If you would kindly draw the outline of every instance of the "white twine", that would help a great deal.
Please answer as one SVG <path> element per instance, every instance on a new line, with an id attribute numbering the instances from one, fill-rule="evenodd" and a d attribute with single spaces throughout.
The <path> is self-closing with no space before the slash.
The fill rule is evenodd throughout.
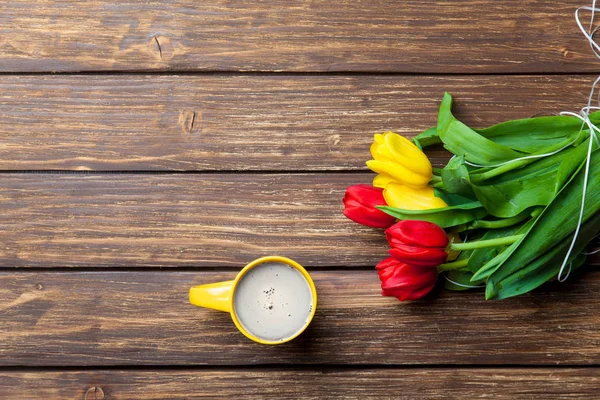
<path id="1" fill-rule="evenodd" d="M 595 250 L 590 252 L 585 252 L 581 254 L 588 255 L 593 255 L 599 253 L 600 253 L 600 248 L 599 248 Z M 600 234 L 597 235 L 592 239 L 596 239 L 600 237 Z"/>
<path id="2" fill-rule="evenodd" d="M 585 107 L 581 110 L 579 115 L 571 112 L 561 112 L 561 115 L 570 115 L 581 119 L 590 129 L 590 137 L 586 159 L 582 193 L 582 199 L 578 221 L 574 235 L 569 248 L 561 266 L 558 277 L 559 282 L 564 282 L 568 277 L 572 268 L 569 264 L 569 273 L 562 279 L 562 274 L 570 256 L 577 239 L 582 223 L 585 206 L 585 199 L 587 191 L 587 186 L 589 178 L 589 174 L 590 164 L 593 146 L 593 142 L 592 137 L 598 143 L 598 138 L 596 133 L 600 131 L 597 127 L 593 125 L 589 119 L 589 111 L 590 107 L 588 102 L 588 107 Z M 589 99 L 589 103 L 591 101 L 596 84 L 600 81 L 600 77 L 598 77 L 594 83 Z"/>
<path id="3" fill-rule="evenodd" d="M 589 116 L 590 110 L 600 110 L 600 107 L 592 107 L 591 105 L 596 87 L 600 81 L 600 75 L 595 81 L 592 86 L 586 107 L 582 108 L 578 114 L 567 111 L 563 111 L 558 115 L 566 115 L 575 117 L 581 120 L 582 124 L 578 136 L 571 142 L 557 150 L 549 153 L 525 156 L 494 165 L 481 165 L 463 161 L 468 165 L 476 167 L 485 168 L 499 167 L 517 161 L 547 157 L 556 154 L 574 144 L 580 137 L 586 124 L 589 129 L 590 135 L 590 139 L 586 158 L 584 176 L 581 206 L 578 221 L 570 246 L 560 268 L 557 278 L 559 282 L 563 282 L 569 277 L 572 267 L 572 263 L 569 259 L 579 234 L 583 219 L 589 175 L 590 164 L 594 140 L 600 146 L 598 135 L 600 131 L 590 120 Z M 594 18 L 596 11 L 600 12 L 600 8 L 596 8 L 596 0 L 593 0 L 591 7 L 586 6 L 580 7 L 576 10 L 575 15 L 576 23 L 588 41 L 596 57 L 600 59 L 600 46 L 593 39 L 594 34 L 600 29 L 600 26 L 593 28 Z M 590 27 L 587 31 L 583 26 L 580 19 L 579 14 L 581 10 L 591 11 Z M 593 252 L 583 254 L 594 254 L 600 252 L 600 249 Z M 562 276 L 568 264 L 568 270 L 565 276 Z M 457 285 L 467 287 L 467 286 L 451 282 Z M 598 103 L 600 103 L 600 91 L 599 96 Z"/>
<path id="4" fill-rule="evenodd" d="M 562 273 L 562 269 L 557 278 L 558 281 L 562 283 L 563 282 L 567 280 L 570 275 L 570 274 L 572 271 L 572 263 L 571 261 L 568 265 L 568 270 L 566 275 L 561 280 L 561 278 L 560 274 Z"/>
<path id="5" fill-rule="evenodd" d="M 455 285 L 466 288 L 470 289 L 471 288 L 480 288 L 485 287 L 482 285 L 474 286 L 461 284 L 450 279 L 450 277 L 449 279 L 445 273 L 444 275 L 445 279 Z"/>
<path id="6" fill-rule="evenodd" d="M 579 140 L 585 126 L 589 128 L 590 138 L 586 157 L 583 186 L 581 206 L 577 225 L 570 245 L 559 271 L 557 278 L 559 282 L 564 282 L 570 275 L 572 268 L 572 264 L 569 259 L 579 234 L 583 219 L 588 182 L 590 165 L 594 141 L 600 146 L 598 136 L 600 129 L 593 124 L 589 117 L 590 110 L 600 110 L 600 107 L 592 107 L 591 105 L 596 87 L 600 81 L 600 75 L 593 83 L 588 100 L 587 106 L 582 108 L 578 114 L 568 111 L 559 112 L 559 115 L 567 115 L 580 119 L 582 123 L 578 136 L 572 141 L 559 149 L 552 152 L 536 155 L 531 155 L 517 158 L 501 163 L 490 165 L 482 165 L 469 162 L 464 159 L 464 163 L 471 166 L 481 168 L 491 168 L 503 166 L 517 161 L 547 157 L 556 154 L 577 142 Z M 600 30 L 600 26 L 594 28 L 593 25 L 596 11 L 600 12 L 600 8 L 596 8 L 596 0 L 592 0 L 592 7 L 586 6 L 579 7 L 575 12 L 575 17 L 577 25 L 589 43 L 592 50 L 596 57 L 600 59 L 600 46 L 594 41 L 593 37 L 596 32 Z M 590 25 L 588 30 L 584 28 L 579 16 L 580 11 L 591 11 Z M 483 286 L 473 286 L 460 284 L 451 280 L 445 275 L 446 279 L 455 285 L 467 288 L 478 288 Z M 600 249 L 582 254 L 589 255 L 599 253 Z M 568 270 L 565 276 L 562 276 L 568 263 Z M 600 106 L 600 90 L 598 96 L 598 102 Z M 457 156 L 453 156 L 450 161 L 456 157 Z"/>
<path id="7" fill-rule="evenodd" d="M 593 30 L 593 24 L 596 11 L 600 11 L 600 9 L 596 8 L 596 0 L 592 0 L 592 7 L 587 6 L 583 6 L 578 8 L 575 12 L 575 16 L 576 22 L 579 28 L 588 41 L 592 50 L 597 57 L 600 58 L 600 46 L 593 40 L 593 36 L 600 27 L 600 26 Z M 587 11 L 591 11 L 590 25 L 588 30 L 585 29 L 582 24 L 580 19 L 579 14 L 581 10 Z"/>
<path id="8" fill-rule="evenodd" d="M 596 250 L 591 252 L 583 253 L 581 254 L 588 255 L 592 255 L 596 254 L 600 252 L 600 249 L 598 249 Z"/>
<path id="9" fill-rule="evenodd" d="M 493 168 L 498 167 L 522 160 L 541 158 L 550 156 L 556 154 L 570 146 L 574 144 L 578 140 L 579 136 L 564 146 L 557 150 L 552 152 L 543 154 L 535 155 L 531 155 L 513 159 L 502 163 L 489 165 L 482 165 L 469 162 L 465 160 L 464 163 L 470 166 L 481 168 Z"/>
<path id="10" fill-rule="evenodd" d="M 568 112 L 561 112 L 560 115 L 570 115 L 582 120 L 581 132 L 586 124 L 589 128 L 590 136 L 585 165 L 581 206 L 577 225 L 570 245 L 559 271 L 557 278 L 559 282 L 564 282 L 570 274 L 572 263 L 569 263 L 569 269 L 565 277 L 562 276 L 579 234 L 583 219 L 589 174 L 593 145 L 593 141 L 600 145 L 597 135 L 600 131 L 596 126 L 592 124 L 589 118 L 589 114 L 592 109 L 599 109 L 599 107 L 592 107 L 591 105 L 595 90 L 597 85 L 600 81 L 600 76 L 593 83 L 588 100 L 587 107 L 582 108 L 579 114 Z M 593 39 L 593 35 L 599 28 L 593 29 L 595 12 L 600 10 L 596 6 L 596 0 L 593 0 L 592 7 L 583 6 L 577 9 L 575 13 L 576 22 L 581 31 L 589 43 L 596 57 L 600 59 L 600 47 Z M 591 11 L 590 25 L 588 31 L 583 27 L 579 15 L 581 10 Z"/>

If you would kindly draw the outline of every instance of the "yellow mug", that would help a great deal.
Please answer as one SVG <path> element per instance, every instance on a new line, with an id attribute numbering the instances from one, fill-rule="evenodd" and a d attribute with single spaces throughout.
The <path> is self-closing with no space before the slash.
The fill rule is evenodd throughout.
<path id="1" fill-rule="evenodd" d="M 189 299 L 191 304 L 201 307 L 213 309 L 230 313 L 233 322 L 240 332 L 253 341 L 263 344 L 275 345 L 287 342 L 297 337 L 308 327 L 314 316 L 317 304 L 317 294 L 315 285 L 312 279 L 306 270 L 298 263 L 288 258 L 279 256 L 268 256 L 254 260 L 242 269 L 238 274 L 234 280 L 215 283 L 197 286 L 191 288 L 189 294 Z M 242 323 L 236 312 L 234 301 L 239 284 L 244 276 L 256 267 L 265 263 L 281 263 L 294 269 L 300 273 L 310 288 L 312 302 L 309 311 L 306 321 L 302 327 L 291 335 L 277 340 L 262 339 L 248 330 Z"/>

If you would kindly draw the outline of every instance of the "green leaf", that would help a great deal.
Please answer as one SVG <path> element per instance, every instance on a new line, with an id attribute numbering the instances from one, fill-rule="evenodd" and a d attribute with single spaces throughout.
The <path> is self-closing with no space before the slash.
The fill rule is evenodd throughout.
<path id="1" fill-rule="evenodd" d="M 422 148 L 441 143 L 441 140 L 437 134 L 437 128 L 433 127 L 426 130 L 413 138 L 413 142 L 422 149 Z"/>
<path id="2" fill-rule="evenodd" d="M 499 282 L 495 283 L 488 283 L 486 287 L 486 298 L 502 299 L 526 293 L 540 286 L 557 275 L 572 241 L 567 239 L 558 246 L 552 248 L 544 254 L 533 261 L 523 268 L 516 271 Z M 588 244 L 600 231 L 600 214 L 596 214 L 582 226 L 571 256 L 569 260 L 571 271 L 584 264 L 586 257 L 581 252 Z M 564 273 L 566 275 L 567 268 Z"/>
<path id="3" fill-rule="evenodd" d="M 540 117 L 529 118 L 507 121 L 485 128 L 473 130 L 482 136 L 491 140 L 500 145 L 525 153 L 534 153 L 538 151 L 543 147 L 558 143 L 563 139 L 571 134 L 580 130 L 582 123 L 580 119 L 570 116 L 544 116 Z M 427 147 L 431 145 L 442 143 L 442 141 L 437 133 L 436 127 L 432 127 L 412 139 L 423 147 Z M 591 122 L 596 125 L 600 122 L 600 110 L 589 114 Z"/>
<path id="4" fill-rule="evenodd" d="M 476 202 L 465 205 L 448 207 L 430 210 L 407 210 L 399 209 L 387 206 L 378 206 L 378 208 L 390 215 L 402 220 L 421 220 L 431 222 L 436 224 L 443 228 L 451 227 L 464 224 L 474 220 L 483 218 L 487 215 L 487 211 L 480 206 L 476 206 Z"/>
<path id="5" fill-rule="evenodd" d="M 434 188 L 434 195 L 442 199 L 450 206 L 457 206 L 468 205 L 469 208 L 471 203 L 482 205 L 474 198 L 468 198 L 457 194 L 449 193 L 437 188 Z"/>
<path id="6" fill-rule="evenodd" d="M 499 268 L 500 268 L 503 262 L 516 250 L 523 239 L 521 239 L 508 246 L 501 246 L 497 247 L 498 251 L 496 255 L 489 259 L 475 271 L 472 279 L 479 280 L 487 279 L 492 274 Z M 506 232 L 512 232 L 512 234 L 525 234 L 530 230 L 534 223 L 535 219 L 530 219 L 530 220 L 518 226 L 514 227 L 515 229 L 507 229 Z M 475 270 L 476 267 L 475 262 L 478 260 L 474 260 L 472 266 Z"/>
<path id="7" fill-rule="evenodd" d="M 511 179 L 513 175 L 503 175 L 492 181 L 487 185 L 473 185 L 473 190 L 477 198 L 491 215 L 503 218 L 508 218 L 516 216 L 526 209 L 535 206 L 546 206 L 551 202 L 555 195 L 555 187 L 557 175 L 558 165 L 541 169 L 525 168 L 518 171 L 521 174 Z"/>
<path id="8" fill-rule="evenodd" d="M 507 147 L 494 142 L 477 133 L 455 118 L 451 113 L 452 97 L 447 93 L 445 93 L 439 110 L 438 118 L 437 133 L 447 149 L 456 155 L 463 155 L 468 162 L 485 165 L 501 163 L 507 161 L 523 156 L 525 154 L 513 150 Z"/>
<path id="9" fill-rule="evenodd" d="M 494 258 L 505 249 L 509 246 L 504 245 L 503 246 L 482 248 L 473 250 L 473 251 L 469 260 L 469 270 L 474 273 L 478 271 L 481 267 Z M 484 235 L 481 238 L 481 240 L 486 240 L 499 238 L 518 234 L 521 229 L 526 223 L 520 223 L 520 224 L 505 228 L 497 229 L 492 229 L 486 230 Z"/>
<path id="10" fill-rule="evenodd" d="M 445 191 L 452 194 L 457 194 L 469 198 L 474 199 L 475 195 L 471 187 L 471 184 L 469 176 L 469 172 L 464 162 L 464 157 L 462 155 L 452 158 L 441 172 L 441 176 L 444 188 Z"/>
<path id="11" fill-rule="evenodd" d="M 531 209 L 527 209 L 515 216 L 510 218 L 501 218 L 480 220 L 474 221 L 465 227 L 466 230 L 478 229 L 491 230 L 495 230 L 514 226 L 528 219 L 532 218 L 534 213 L 539 209 L 539 212 L 543 211 L 543 207 L 536 207 Z"/>
<path id="12" fill-rule="evenodd" d="M 588 139 L 578 146 L 574 148 L 565 151 L 559 166 L 555 186 L 555 190 L 556 192 L 560 191 L 565 184 L 571 177 L 576 170 L 585 162 L 590 139 L 588 136 Z"/>
<path id="13" fill-rule="evenodd" d="M 519 246 L 522 239 L 519 239 L 497 254 L 480 267 L 478 271 L 474 273 L 472 279 L 477 280 L 483 280 L 487 278 L 500 268 L 502 264 Z"/>
<path id="14" fill-rule="evenodd" d="M 530 118 L 508 121 L 483 129 L 477 130 L 481 135 L 509 148 L 527 153 L 534 153 L 538 151 L 542 148 L 560 142 L 565 138 L 580 131 L 582 126 L 582 121 L 575 117 L 569 116 L 546 116 L 542 117 Z M 594 124 L 600 121 L 600 112 L 595 112 L 589 115 Z"/>
<path id="15" fill-rule="evenodd" d="M 482 176 L 488 175 L 490 171 L 481 172 L 477 171 L 470 174 L 473 189 L 477 197 L 492 215 L 505 218 L 515 215 L 524 209 L 534 206 L 546 206 L 585 159 L 589 138 L 575 147 L 570 147 L 550 156 L 534 160 L 521 168 L 505 172 L 496 177 L 483 180 Z"/>
<path id="16" fill-rule="evenodd" d="M 482 208 L 482 204 L 477 201 L 471 201 L 469 202 L 441 208 L 430 209 L 424 210 L 411 210 L 396 208 L 388 206 L 376 206 L 379 208 L 387 212 L 386 210 L 396 211 L 408 215 L 415 215 L 428 214 L 443 213 L 448 211 L 457 210 L 470 210 L 480 208 Z"/>
<path id="17" fill-rule="evenodd" d="M 579 218 L 584 180 L 584 167 L 580 169 L 562 189 L 555 198 L 544 210 L 536 220 L 532 227 L 523 238 L 520 245 L 488 280 L 489 296 L 494 297 L 499 288 L 495 287 L 504 279 L 530 263 L 537 257 L 560 245 L 564 239 L 573 234 Z M 600 159 L 596 153 L 592 153 L 589 178 L 587 183 L 586 202 L 583 215 L 583 223 L 600 211 Z"/>
<path id="18" fill-rule="evenodd" d="M 557 143 L 541 148 L 536 152 L 524 158 L 516 159 L 495 167 L 481 168 L 470 173 L 471 177 L 471 182 L 475 184 L 481 184 L 485 181 L 505 174 L 523 174 L 517 170 L 525 168 L 534 162 L 536 166 L 531 168 L 539 169 L 556 164 L 567 155 L 564 154 L 570 150 L 568 146 L 575 146 L 579 144 L 579 139 L 575 133 L 572 137 L 568 137 Z"/>

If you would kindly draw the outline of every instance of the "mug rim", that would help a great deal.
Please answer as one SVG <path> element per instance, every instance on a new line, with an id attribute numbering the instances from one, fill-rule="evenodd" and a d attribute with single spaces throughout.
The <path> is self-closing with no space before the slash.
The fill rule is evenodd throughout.
<path id="1" fill-rule="evenodd" d="M 311 277 L 303 266 L 289 258 L 281 256 L 265 256 L 254 260 L 246 265 L 237 275 L 233 283 L 231 295 L 229 300 L 230 312 L 231 317 L 235 325 L 241 333 L 250 339 L 258 343 L 272 345 L 282 344 L 291 341 L 303 333 L 310 324 L 315 314 L 317 305 L 317 296 L 316 287 Z M 279 262 L 290 266 L 300 272 L 307 282 L 310 288 L 312 297 L 312 310 L 305 324 L 295 333 L 291 336 L 284 339 L 275 341 L 262 339 L 249 332 L 240 322 L 236 314 L 234 304 L 235 293 L 238 285 L 244 275 L 255 267 L 266 262 Z"/>

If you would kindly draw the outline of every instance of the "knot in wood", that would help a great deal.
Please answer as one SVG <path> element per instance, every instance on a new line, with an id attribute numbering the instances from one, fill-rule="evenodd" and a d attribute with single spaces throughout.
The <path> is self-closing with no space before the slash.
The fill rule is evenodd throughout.
<path id="1" fill-rule="evenodd" d="M 153 35 L 150 41 L 150 47 L 156 56 L 161 60 L 167 60 L 173 57 L 173 44 L 171 38 L 167 36 L 159 35 Z"/>
<path id="2" fill-rule="evenodd" d="M 84 399 L 85 400 L 100 400 L 104 399 L 104 393 L 102 389 L 99 387 L 96 386 L 89 388 L 85 394 Z"/>

